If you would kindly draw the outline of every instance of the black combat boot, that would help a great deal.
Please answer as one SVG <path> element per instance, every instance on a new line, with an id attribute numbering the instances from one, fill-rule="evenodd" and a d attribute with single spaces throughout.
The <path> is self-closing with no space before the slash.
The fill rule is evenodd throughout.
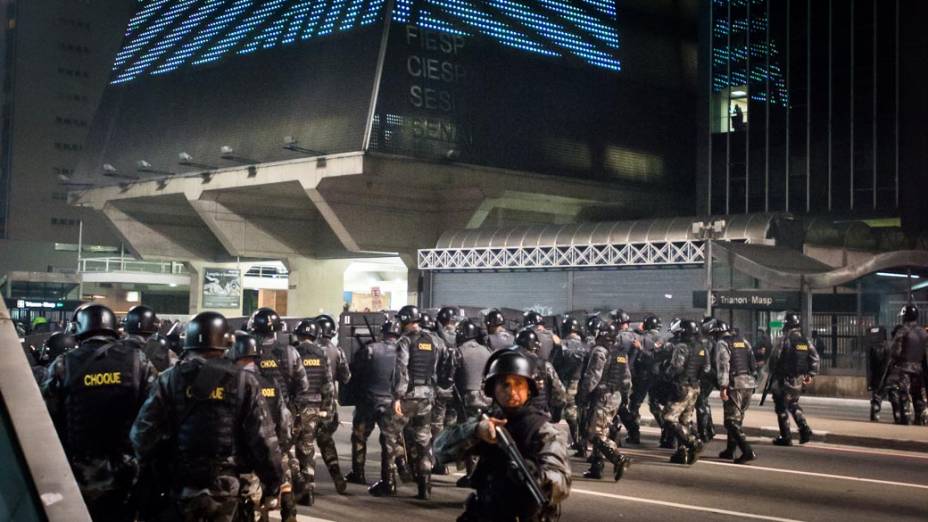
<path id="1" fill-rule="evenodd" d="M 448 474 L 448 470 L 446 466 L 443 464 L 439 464 L 437 463 L 432 467 L 431 474 L 440 475 L 446 475 Z"/>
<path id="2" fill-rule="evenodd" d="M 391 472 L 383 474 L 382 478 L 368 489 L 369 494 L 376 497 L 391 497 L 396 496 L 396 473 L 391 471 Z"/>
<path id="3" fill-rule="evenodd" d="M 780 434 L 779 436 L 773 439 L 772 444 L 779 446 L 791 446 L 792 444 L 790 429 L 790 425 L 788 416 L 784 414 L 783 416 L 778 415 L 778 422 Z"/>
<path id="4" fill-rule="evenodd" d="M 880 419 L 881 403 L 875 399 L 871 399 L 870 418 L 870 422 L 879 422 Z"/>
<path id="5" fill-rule="evenodd" d="M 697 462 L 703 447 L 702 442 L 697 438 L 691 436 L 685 446 L 686 452 L 686 465 L 692 465 Z"/>
<path id="6" fill-rule="evenodd" d="M 640 431 L 636 430 L 630 430 L 627 436 L 624 441 L 628 444 L 640 445 Z"/>
<path id="7" fill-rule="evenodd" d="M 728 430 L 728 435 L 726 449 L 719 453 L 718 456 L 721 460 L 722 459 L 730 460 L 734 458 L 734 453 L 738 443 L 736 436 L 733 432 L 733 430 Z"/>
<path id="8" fill-rule="evenodd" d="M 662 429 L 661 434 L 660 443 L 659 447 L 665 449 L 675 449 L 674 436 L 671 431 L 669 427 L 666 426 Z"/>
<path id="9" fill-rule="evenodd" d="M 577 443 L 577 449 L 574 456 L 580 458 L 584 458 L 584 459 L 588 457 L 588 453 L 587 444 L 584 440 Z"/>
<path id="10" fill-rule="evenodd" d="M 456 487 L 463 488 L 471 488 L 471 483 L 469 475 L 465 475 L 459 478 L 456 483 Z"/>
<path id="11" fill-rule="evenodd" d="M 799 444 L 805 444 L 812 440 L 813 433 L 810 427 L 805 423 L 799 425 Z"/>
<path id="12" fill-rule="evenodd" d="M 688 459 L 688 451 L 685 445 L 680 445 L 670 458 L 670 463 L 687 465 Z"/>
<path id="13" fill-rule="evenodd" d="M 345 494 L 347 487 L 347 483 L 341 472 L 340 466 L 336 463 L 328 467 L 331 476 L 335 485 L 336 491 L 340 494 Z"/>
<path id="14" fill-rule="evenodd" d="M 737 464 L 743 464 L 756 459 L 757 457 L 755 452 L 742 433 L 739 437 L 738 446 L 741 451 L 741 455 L 733 461 Z"/>
<path id="15" fill-rule="evenodd" d="M 589 479 L 602 479 L 602 474 L 604 467 L 604 462 L 600 459 L 596 459 L 591 465 L 590 469 L 583 473 L 583 477 Z"/>
<path id="16" fill-rule="evenodd" d="M 612 463 L 614 467 L 613 472 L 614 480 L 617 481 L 621 479 L 624 474 L 625 470 L 629 467 L 631 462 L 629 458 L 616 451 L 604 444 L 597 442 L 598 446 L 598 451 L 608 460 Z M 600 459 L 600 474 L 601 476 L 602 466 Z"/>
<path id="17" fill-rule="evenodd" d="M 426 474 L 418 477 L 417 481 L 418 491 L 417 498 L 421 500 L 430 500 L 431 496 L 431 482 L 430 475 Z"/>
<path id="18" fill-rule="evenodd" d="M 282 522 L 296 522 L 297 511 L 293 493 L 291 492 L 281 493 L 280 508 Z M 312 489 L 308 489 L 304 494 L 304 498 L 309 497 L 309 503 L 304 505 L 312 506 L 313 500 Z"/>
<path id="19" fill-rule="evenodd" d="M 345 477 L 346 482 L 351 483 L 363 485 L 367 485 L 364 469 L 352 469 Z"/>

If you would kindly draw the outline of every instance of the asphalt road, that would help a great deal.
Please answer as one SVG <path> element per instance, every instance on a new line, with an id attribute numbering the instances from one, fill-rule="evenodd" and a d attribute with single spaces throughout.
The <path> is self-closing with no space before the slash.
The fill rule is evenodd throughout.
<path id="1" fill-rule="evenodd" d="M 875 520 L 928 521 L 928 454 L 811 443 L 803 447 L 782 448 L 772 446 L 768 440 L 752 440 L 760 458 L 750 465 L 735 465 L 715 458 L 725 442 L 719 438 L 708 446 L 701 461 L 690 467 L 668 464 L 670 451 L 656 448 L 656 430 L 644 429 L 642 446 L 624 449 L 635 461 L 620 482 L 587 480 L 580 477 L 588 465 L 580 459 L 572 459 L 573 482 L 571 495 L 563 506 L 562 521 L 624 520 L 687 521 L 732 520 L 871 521 Z M 434 476 L 433 500 L 428 501 L 415 500 L 415 484 L 402 485 L 396 498 L 373 498 L 359 485 L 350 485 L 347 495 L 338 495 L 327 472 L 320 462 L 317 473 L 317 502 L 312 508 L 301 507 L 301 520 L 428 521 L 455 520 L 469 491 L 454 487 L 458 475 Z M 379 448 L 376 431 L 371 437 L 366 471 L 369 482 L 378 479 Z M 349 425 L 344 423 L 336 434 L 343 470 L 350 470 Z M 350 410 L 344 410 L 342 419 L 350 419 Z"/>

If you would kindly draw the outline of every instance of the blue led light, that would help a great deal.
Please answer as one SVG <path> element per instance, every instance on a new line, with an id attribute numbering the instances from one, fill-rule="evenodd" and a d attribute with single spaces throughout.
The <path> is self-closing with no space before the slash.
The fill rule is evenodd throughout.
<path id="1" fill-rule="evenodd" d="M 225 12 L 218 17 L 212 20 L 203 31 L 198 34 L 194 39 L 188 42 L 183 46 L 169 59 L 158 68 L 153 71 L 152 74 L 163 74 L 174 70 L 185 63 L 191 56 L 202 48 L 205 44 L 222 31 L 233 21 L 238 18 L 253 4 L 254 0 L 237 0 Z"/>
<path id="2" fill-rule="evenodd" d="M 217 62 L 234 53 L 242 55 L 340 32 L 348 32 L 384 19 L 385 0 L 142 0 L 128 25 L 124 45 L 114 61 L 112 83 L 123 83 L 144 75 L 161 75 L 185 66 Z M 613 3 L 606 0 L 539 0 L 535 3 L 519 0 L 395 0 L 392 16 L 395 23 L 411 23 L 423 28 L 464 36 L 482 36 L 509 47 L 549 57 L 574 56 L 594 66 L 617 71 L 622 69 L 614 51 L 619 48 L 619 37 L 614 26 L 615 10 Z M 762 47 L 751 47 L 752 56 L 769 52 Z M 729 30 L 717 24 L 713 33 Z"/>

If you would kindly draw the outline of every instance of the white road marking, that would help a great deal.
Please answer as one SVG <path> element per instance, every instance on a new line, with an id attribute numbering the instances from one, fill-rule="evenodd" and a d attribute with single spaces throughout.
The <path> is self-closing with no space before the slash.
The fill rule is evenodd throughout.
<path id="1" fill-rule="evenodd" d="M 844 480 L 871 483 L 892 486 L 908 487 L 928 490 L 928 485 L 873 479 L 861 477 L 828 474 L 822 473 L 758 466 L 753 464 L 747 465 L 701 459 L 697 464 L 732 467 L 744 470 L 766 471 L 773 472 Z M 624 449 L 623 448 L 621 453 L 634 456 L 663 458 L 664 454 L 657 454 L 648 452 Z"/>
<path id="2" fill-rule="evenodd" d="M 683 504 L 671 502 L 634 497 L 574 488 L 570 492 L 575 495 L 576 493 L 614 499 L 662 506 L 687 510 L 711 513 L 730 516 L 742 519 L 747 519 L 764 520 L 782 522 L 801 522 L 795 519 L 791 519 L 747 513 L 708 507 Z"/>
<path id="3" fill-rule="evenodd" d="M 866 454 L 881 456 L 887 456 L 924 459 L 928 460 L 928 454 L 904 451 L 900 450 L 887 450 L 871 448 L 864 448 L 852 447 L 844 445 L 839 445 L 820 443 L 806 443 L 804 447 L 811 447 L 824 450 Z"/>
<path id="4" fill-rule="evenodd" d="M 928 485 L 900 482 L 839 475 L 776 468 L 772 468 L 753 465 L 745 465 L 723 462 L 701 460 L 700 463 L 711 465 L 734 467 L 742 469 L 751 469 L 790 474 L 854 481 L 878 484 L 892 486 L 908 487 L 928 490 Z"/>
<path id="5" fill-rule="evenodd" d="M 298 522 L 335 522 L 330 520 L 313 517 L 301 514 L 297 514 L 296 518 Z M 268 519 L 275 521 L 281 521 L 280 511 L 273 511 L 268 513 Z"/>

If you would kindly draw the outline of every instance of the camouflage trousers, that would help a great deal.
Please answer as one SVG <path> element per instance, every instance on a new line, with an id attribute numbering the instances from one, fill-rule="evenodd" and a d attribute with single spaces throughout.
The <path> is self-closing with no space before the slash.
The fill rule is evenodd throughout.
<path id="1" fill-rule="evenodd" d="M 737 433 L 741 433 L 744 415 L 747 409 L 749 408 L 754 390 L 753 388 L 741 389 L 736 389 L 728 388 L 728 400 L 724 401 L 723 405 L 724 417 L 724 425 L 729 432 L 734 431 Z"/>
<path id="2" fill-rule="evenodd" d="M 318 427 L 315 432 L 316 436 L 316 443 L 319 449 L 323 461 L 330 472 L 334 474 L 338 467 L 338 455 L 334 439 L 334 435 L 340 424 L 337 406 L 333 406 L 331 415 L 326 418 L 320 419 Z"/>
<path id="3" fill-rule="evenodd" d="M 132 521 L 134 515 L 135 507 L 128 504 L 130 488 L 136 478 L 137 468 L 135 460 L 127 455 L 122 455 L 117 458 L 72 459 L 70 463 L 73 472 L 85 502 L 93 520 Z"/>
<path id="4" fill-rule="evenodd" d="M 305 485 L 313 484 L 315 480 L 316 450 L 316 441 L 324 423 L 328 420 L 328 415 L 324 416 L 319 408 L 305 408 L 294 420 L 295 433 L 293 435 L 294 444 L 290 452 L 293 458 L 287 458 L 285 469 L 289 469 L 293 479 L 301 488 Z"/>
<path id="5" fill-rule="evenodd" d="M 579 408 L 576 403 L 576 397 L 578 392 L 579 384 L 579 380 L 565 381 L 566 397 L 566 401 L 563 413 L 563 418 L 569 426 L 569 433 L 573 443 L 578 443 L 581 436 L 579 422 Z"/>
<path id="6" fill-rule="evenodd" d="M 589 417 L 586 435 L 593 445 L 593 452 L 592 459 L 594 463 L 602 462 L 604 455 L 612 461 L 614 456 L 619 454 L 618 445 L 610 436 L 610 430 L 612 422 L 618 411 L 623 395 L 617 391 L 613 392 L 600 393 L 593 397 L 589 406 Z"/>
<path id="7" fill-rule="evenodd" d="M 895 424 L 910 424 L 909 410 L 913 410 L 915 424 L 926 424 L 926 416 L 925 375 L 919 371 L 903 371 L 897 368 L 892 370 L 887 378 L 887 385 L 886 390 L 893 408 Z"/>
<path id="8" fill-rule="evenodd" d="M 401 442 L 396 439 L 401 435 L 402 427 L 397 423 L 390 403 L 386 402 L 378 405 L 360 404 L 355 408 L 352 423 L 351 443 L 352 447 L 352 470 L 357 474 L 363 474 L 366 461 L 367 442 L 375 426 L 380 429 L 381 461 L 381 477 L 386 479 L 395 468 L 395 458 L 402 455 L 396 453 L 401 447 Z"/>
<path id="9" fill-rule="evenodd" d="M 418 476 L 426 476 L 430 475 L 432 465 L 431 452 L 431 428 L 432 400 L 424 398 L 415 398 L 413 399 L 402 399 L 401 406 L 404 416 L 396 418 L 396 424 L 401 428 L 401 435 L 406 444 L 407 457 L 411 468 Z M 399 437 L 388 437 L 387 443 L 395 445 L 390 448 L 390 453 L 397 456 L 403 453 L 402 449 L 394 447 L 399 441 Z"/>
<path id="10" fill-rule="evenodd" d="M 676 438 L 679 444 L 684 445 L 693 445 L 692 435 L 689 432 L 689 428 L 694 412 L 695 404 L 699 394 L 700 389 L 698 385 L 688 384 L 681 384 L 678 389 L 673 400 L 666 405 L 662 416 L 664 425 L 669 429 Z"/>
<path id="11" fill-rule="evenodd" d="M 458 415 L 461 408 L 457 400 L 453 397 L 441 396 L 436 398 L 433 404 L 431 416 L 430 429 L 432 437 L 436 437 L 443 429 L 452 427 L 458 423 Z"/>
<path id="12" fill-rule="evenodd" d="M 792 416 L 800 431 L 811 431 L 805 418 L 802 408 L 799 403 L 803 388 L 802 377 L 781 377 L 774 380 L 771 386 L 771 394 L 774 401 L 774 408 L 777 415 L 780 432 L 783 437 L 789 437 L 789 417 Z"/>

